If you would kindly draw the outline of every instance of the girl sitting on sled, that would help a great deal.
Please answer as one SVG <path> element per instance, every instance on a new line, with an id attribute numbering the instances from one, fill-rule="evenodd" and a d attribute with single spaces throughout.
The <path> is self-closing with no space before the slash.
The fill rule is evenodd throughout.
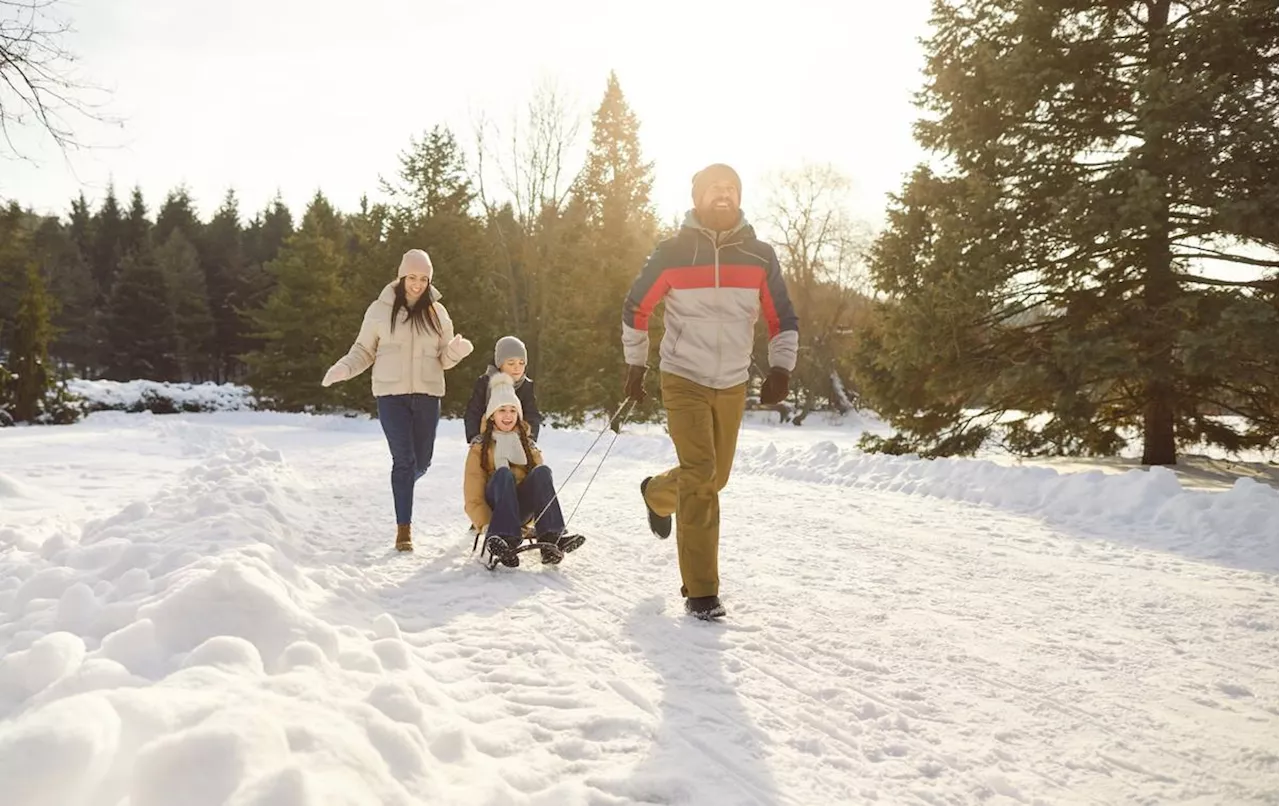
<path id="1" fill-rule="evenodd" d="M 489 396 L 480 432 L 470 443 L 464 478 L 464 508 L 477 533 L 485 533 L 484 546 L 494 560 L 508 567 L 518 566 L 523 524 L 535 518 L 534 530 L 544 563 L 559 563 L 565 553 L 576 550 L 586 541 L 581 535 L 567 535 L 550 468 L 545 465 L 541 453 L 531 438 L 529 426 L 523 419 L 521 404 L 509 375 L 499 372 L 491 377 Z"/>

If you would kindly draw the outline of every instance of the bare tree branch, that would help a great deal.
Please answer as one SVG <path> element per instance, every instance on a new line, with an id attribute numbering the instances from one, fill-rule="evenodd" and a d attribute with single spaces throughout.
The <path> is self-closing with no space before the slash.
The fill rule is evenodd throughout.
<path id="1" fill-rule="evenodd" d="M 547 282 L 549 269 L 558 264 L 561 213 L 567 205 L 574 173 L 567 164 L 579 131 L 580 119 L 571 113 L 566 98 L 553 81 L 544 81 L 535 91 L 522 117 L 515 113 L 508 131 L 502 132 L 483 115 L 475 122 L 476 172 L 474 179 L 491 231 L 497 241 L 508 298 L 510 319 L 525 336 L 531 362 L 539 360 L 542 313 L 555 303 L 556 283 Z M 493 171 L 504 193 L 494 193 L 486 175 L 486 168 Z M 509 218 L 502 213 L 509 204 L 513 215 Z"/>
<path id="2" fill-rule="evenodd" d="M 52 139 L 66 157 L 66 151 L 85 147 L 71 118 L 78 117 L 97 123 L 120 123 L 101 111 L 103 105 L 86 99 L 86 94 L 104 91 L 73 76 L 76 56 L 65 49 L 60 42 L 73 30 L 69 23 L 55 17 L 53 11 L 59 0 L 0 0 L 0 132 L 11 156 L 26 159 L 13 138 L 17 130 L 34 125 Z"/>
<path id="3" fill-rule="evenodd" d="M 573 184 L 566 179 L 573 174 L 568 165 L 569 155 L 577 140 L 582 120 L 572 113 L 564 94 L 553 81 L 545 81 L 537 87 L 524 112 L 523 121 L 515 113 L 505 134 L 483 116 L 475 125 L 478 165 L 491 164 L 521 223 L 532 227 L 545 208 L 562 209 Z M 491 194 L 484 198 L 487 211 L 501 206 Z M 485 187 L 484 176 L 475 176 L 477 187 Z"/>

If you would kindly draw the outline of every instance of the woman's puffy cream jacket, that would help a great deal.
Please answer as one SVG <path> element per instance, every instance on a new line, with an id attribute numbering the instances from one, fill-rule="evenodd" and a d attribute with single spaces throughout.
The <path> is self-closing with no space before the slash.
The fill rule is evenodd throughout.
<path id="1" fill-rule="evenodd" d="M 408 313 L 402 309 L 393 333 L 391 326 L 391 318 L 395 295 L 396 281 L 385 286 L 377 299 L 367 307 L 359 334 L 347 354 L 337 361 L 325 376 L 324 385 L 354 377 L 372 366 L 371 380 L 373 396 L 423 393 L 442 398 L 446 390 L 444 373 L 470 354 L 473 348 L 468 340 L 456 334 L 447 310 L 438 302 L 440 295 L 435 286 L 430 287 L 433 308 L 441 326 L 441 333 L 413 328 L 408 321 Z"/>

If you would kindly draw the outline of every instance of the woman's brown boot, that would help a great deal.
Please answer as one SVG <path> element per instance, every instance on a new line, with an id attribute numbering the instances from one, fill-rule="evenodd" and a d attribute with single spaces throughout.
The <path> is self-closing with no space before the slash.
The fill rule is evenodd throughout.
<path id="1" fill-rule="evenodd" d="M 412 551 L 413 547 L 411 537 L 411 524 L 397 524 L 396 547 L 397 551 Z"/>

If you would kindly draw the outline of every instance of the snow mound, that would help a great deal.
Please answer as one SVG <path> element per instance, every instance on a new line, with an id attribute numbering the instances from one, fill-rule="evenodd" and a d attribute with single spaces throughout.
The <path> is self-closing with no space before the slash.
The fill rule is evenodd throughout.
<path id="1" fill-rule="evenodd" d="M 1183 489 L 1173 471 L 1160 467 L 1114 474 L 1097 471 L 1064 474 L 1047 467 L 1012 467 L 985 460 L 965 459 L 922 460 L 917 457 L 869 454 L 825 441 L 806 447 L 779 449 L 773 444 L 743 448 L 734 470 L 795 480 L 911 494 L 969 502 L 1040 517 L 1052 523 L 1076 527 L 1115 540 L 1119 526 L 1125 538 L 1145 548 L 1160 549 L 1236 567 L 1276 574 L 1280 559 L 1280 501 L 1274 488 L 1243 477 L 1228 490 L 1221 492 Z"/>
<path id="2" fill-rule="evenodd" d="M 26 499 L 36 498 L 37 494 L 32 488 L 13 477 L 4 473 L 0 473 L 0 499 L 10 498 L 11 499 L 19 498 Z"/>
<path id="3" fill-rule="evenodd" d="M 256 401 L 249 387 L 232 384 L 163 382 L 144 380 L 117 381 L 103 380 L 72 379 L 67 382 L 68 391 L 85 400 L 89 410 L 119 410 L 132 412 L 151 411 L 155 413 L 233 411 L 254 409 Z"/>
<path id="4" fill-rule="evenodd" d="M 212 804 L 307 806 L 332 802 L 410 804 L 431 799 L 430 743 L 420 701 L 412 688 L 381 678 L 385 670 L 409 670 L 413 660 L 393 618 L 384 615 L 365 633 L 327 623 L 314 612 L 325 595 L 293 561 L 301 538 L 289 513 L 297 506 L 297 482 L 279 452 L 225 432 L 218 437 L 180 422 L 167 427 L 182 431 L 201 460 L 150 499 L 135 501 L 108 517 L 88 522 L 77 539 L 53 540 L 34 550 L 12 550 L 0 555 L 0 609 L 0 773 L 6 806 Z"/>

